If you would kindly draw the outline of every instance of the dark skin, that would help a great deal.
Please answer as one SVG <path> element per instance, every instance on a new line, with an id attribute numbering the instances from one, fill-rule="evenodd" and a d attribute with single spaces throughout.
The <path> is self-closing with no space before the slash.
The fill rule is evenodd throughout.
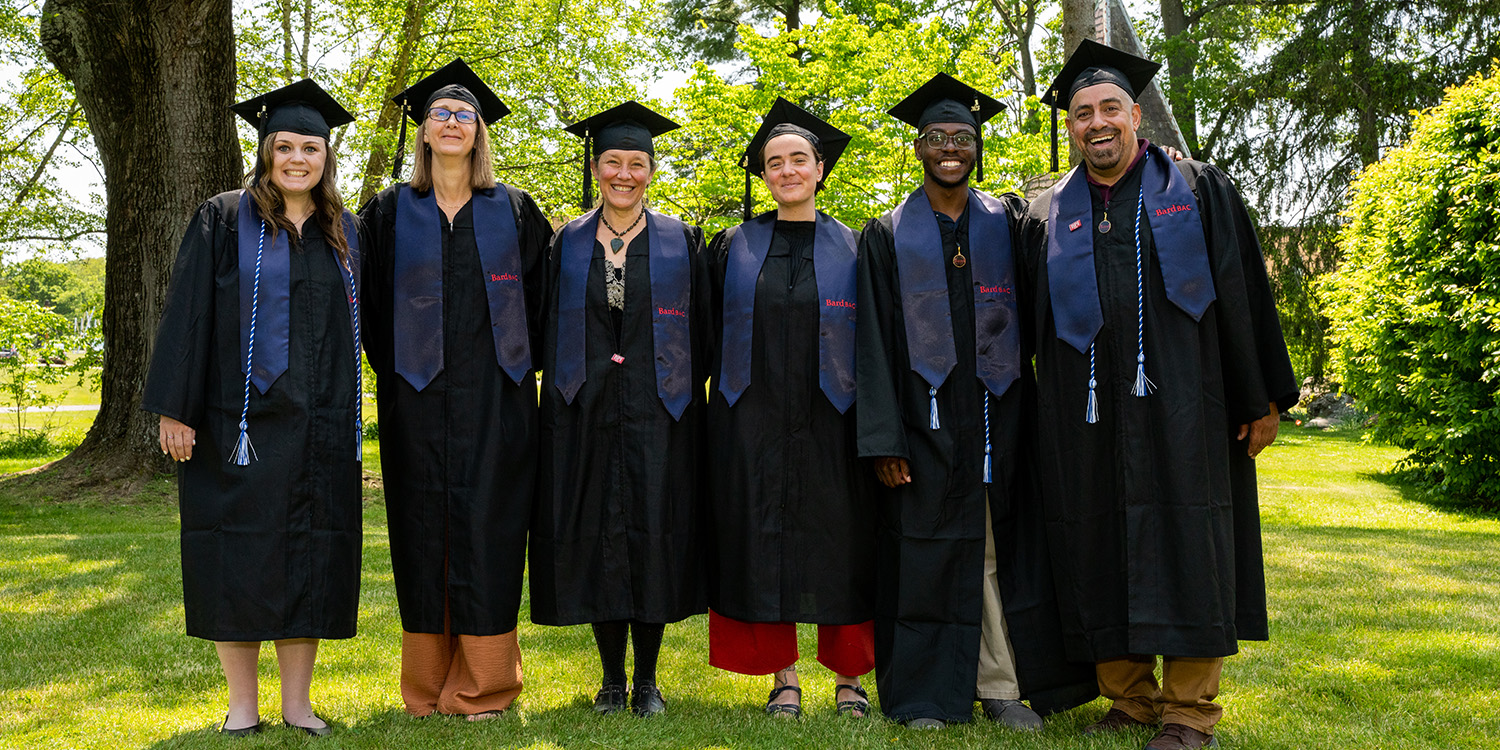
<path id="1" fill-rule="evenodd" d="M 913 142 L 914 154 L 923 165 L 924 177 L 923 188 L 934 210 L 956 220 L 961 216 L 969 201 L 969 178 L 976 164 L 978 153 L 976 144 L 962 149 L 949 138 L 942 147 L 935 148 L 929 145 L 924 138 L 927 134 L 937 132 L 951 136 L 966 133 L 978 136 L 975 128 L 965 123 L 934 123 L 927 126 Z M 877 477 L 885 486 L 894 488 L 911 482 L 910 465 L 904 457 L 877 457 L 874 461 Z"/>
<path id="2" fill-rule="evenodd" d="M 1114 84 L 1104 83 L 1079 90 L 1071 100 L 1067 118 L 1067 128 L 1071 141 L 1080 152 L 1089 175 L 1103 184 L 1112 185 L 1123 176 L 1138 152 L 1137 131 L 1141 122 L 1141 108 L 1123 89 Z M 1247 440 L 1247 454 L 1253 459 L 1275 440 L 1279 426 L 1279 408 L 1271 401 L 1267 415 L 1250 423 L 1239 425 L 1237 440 Z M 1182 158 L 1174 151 L 1169 151 L 1175 160 Z"/>

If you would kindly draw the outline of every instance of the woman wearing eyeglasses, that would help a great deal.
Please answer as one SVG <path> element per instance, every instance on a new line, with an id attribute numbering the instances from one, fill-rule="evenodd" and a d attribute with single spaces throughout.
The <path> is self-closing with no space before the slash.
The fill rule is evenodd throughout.
<path id="1" fill-rule="evenodd" d="M 403 629 L 401 691 L 407 712 L 417 716 L 439 713 L 481 719 L 503 714 L 522 688 L 521 658 L 516 633 L 537 452 L 538 422 L 535 371 L 545 252 L 551 228 L 529 195 L 495 180 L 486 128 L 509 110 L 462 60 L 456 60 L 397 95 L 396 101 L 415 125 L 413 178 L 384 190 L 361 211 L 368 234 L 363 295 L 367 353 L 376 376 L 384 487 L 394 576 Z"/>

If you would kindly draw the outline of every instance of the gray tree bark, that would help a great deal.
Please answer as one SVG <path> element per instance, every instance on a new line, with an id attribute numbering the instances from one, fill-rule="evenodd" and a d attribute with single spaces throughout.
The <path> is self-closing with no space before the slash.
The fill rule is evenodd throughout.
<path id="1" fill-rule="evenodd" d="M 140 396 L 176 250 L 189 219 L 201 200 L 239 185 L 242 161 L 232 116 L 227 110 L 235 94 L 234 35 L 230 0 L 48 0 L 43 7 L 40 34 L 48 58 L 73 84 L 102 162 L 106 185 L 106 286 L 103 318 L 104 356 L 100 412 L 83 443 L 53 469 L 58 476 L 91 485 L 137 480 L 167 467 L 157 446 L 158 418 L 139 409 Z"/>

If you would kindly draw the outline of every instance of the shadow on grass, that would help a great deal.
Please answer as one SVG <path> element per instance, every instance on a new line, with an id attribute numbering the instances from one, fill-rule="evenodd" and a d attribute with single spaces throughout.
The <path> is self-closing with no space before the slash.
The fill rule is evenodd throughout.
<path id="1" fill-rule="evenodd" d="M 1425 479 L 1421 469 L 1399 466 L 1382 472 L 1359 473 L 1357 477 L 1389 487 L 1398 492 L 1402 499 L 1421 504 L 1442 512 L 1452 514 L 1464 520 L 1500 520 L 1500 508 L 1485 507 L 1476 503 L 1446 496 L 1436 491 L 1429 480 Z"/>

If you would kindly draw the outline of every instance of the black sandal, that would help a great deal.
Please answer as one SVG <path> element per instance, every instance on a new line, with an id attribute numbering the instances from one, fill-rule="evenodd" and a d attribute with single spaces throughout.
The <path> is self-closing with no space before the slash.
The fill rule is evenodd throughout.
<path id="1" fill-rule="evenodd" d="M 802 693 L 798 685 L 784 685 L 775 688 L 770 691 L 764 710 L 768 716 L 788 715 L 792 718 L 799 718 L 802 713 L 800 703 Z M 788 691 L 796 692 L 799 700 L 798 704 L 775 703 L 776 698 Z"/>
<path id="2" fill-rule="evenodd" d="M 855 718 L 862 718 L 868 716 L 870 708 L 867 692 L 859 685 L 837 684 L 835 691 L 836 712 L 842 716 L 849 716 Z M 856 700 L 838 700 L 838 690 L 850 689 L 860 697 Z M 859 717 L 854 715 L 855 711 L 859 711 Z"/>

